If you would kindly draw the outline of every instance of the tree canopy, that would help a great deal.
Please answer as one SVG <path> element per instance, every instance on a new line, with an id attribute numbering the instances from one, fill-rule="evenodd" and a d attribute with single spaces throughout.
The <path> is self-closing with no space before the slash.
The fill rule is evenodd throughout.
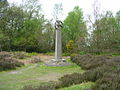
<path id="1" fill-rule="evenodd" d="M 0 50 L 3 51 L 9 51 L 13 50 L 17 51 L 18 50 L 32 52 L 45 52 L 54 51 L 55 35 L 55 30 L 53 22 L 53 20 L 49 20 L 40 12 L 42 12 L 41 5 L 38 1 L 39 0 L 28 0 L 24 2 L 22 6 L 18 6 L 14 4 L 9 5 L 9 3 L 5 0 L 0 0 Z M 74 52 L 74 49 L 78 52 L 99 53 L 105 53 L 112 52 L 119 53 L 120 51 L 120 11 L 118 11 L 114 17 L 113 13 L 111 11 L 107 11 L 104 13 L 100 13 L 99 10 L 98 6 L 93 7 L 95 8 L 93 13 L 94 17 L 94 22 L 91 22 L 90 17 L 89 20 L 88 19 L 89 23 L 91 26 L 91 31 L 89 31 L 88 24 L 84 17 L 82 9 L 78 6 L 75 6 L 72 11 L 69 12 L 67 16 L 63 22 L 64 26 L 62 29 L 62 39 L 64 53 L 71 49 L 70 45 L 75 47 L 70 50 Z M 57 14 L 62 14 L 62 10 L 63 10 L 62 4 L 56 4 L 54 7 L 53 15 L 55 18 L 53 19 L 57 19 L 59 15 Z"/>

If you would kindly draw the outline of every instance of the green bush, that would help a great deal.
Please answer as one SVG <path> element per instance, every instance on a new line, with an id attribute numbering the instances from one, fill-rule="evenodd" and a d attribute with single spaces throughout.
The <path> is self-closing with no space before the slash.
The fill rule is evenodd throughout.
<path id="1" fill-rule="evenodd" d="M 26 55 L 32 57 L 30 56 L 35 56 L 39 54 L 35 52 L 31 52 L 33 53 L 26 53 Z"/>
<path id="2" fill-rule="evenodd" d="M 70 56 L 72 54 L 68 53 L 63 53 L 62 56 Z"/>
<path id="3" fill-rule="evenodd" d="M 49 52 L 45 53 L 45 55 L 49 55 L 52 56 L 56 54 L 53 52 Z"/>
<path id="4" fill-rule="evenodd" d="M 71 53 L 69 54 L 75 53 L 75 50 L 74 50 L 76 46 L 73 40 L 68 40 L 70 41 L 66 44 L 67 52 Z"/>

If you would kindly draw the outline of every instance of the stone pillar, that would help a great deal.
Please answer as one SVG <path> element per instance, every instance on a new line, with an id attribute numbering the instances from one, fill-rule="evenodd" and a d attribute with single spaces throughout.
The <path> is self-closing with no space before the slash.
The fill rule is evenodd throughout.
<path id="1" fill-rule="evenodd" d="M 63 25 L 63 23 L 59 20 L 57 20 L 55 24 L 56 33 L 55 46 L 55 60 L 58 61 L 62 61 L 62 47 L 61 34 L 61 29 Z"/>
<path id="2" fill-rule="evenodd" d="M 60 34 L 62 34 L 61 30 L 63 26 L 63 23 L 61 21 L 57 20 L 55 24 L 55 27 L 56 31 L 55 29 L 56 34 L 55 41 L 55 58 L 50 61 L 46 62 L 45 65 L 50 66 L 65 66 L 72 65 L 64 59 L 62 59 L 62 42 L 61 38 L 62 40 L 62 35 Z"/>
<path id="3" fill-rule="evenodd" d="M 55 48 L 55 59 L 56 61 L 60 61 L 62 58 L 62 47 L 61 36 L 61 32 L 60 28 L 58 29 L 56 29 L 56 35 Z"/>

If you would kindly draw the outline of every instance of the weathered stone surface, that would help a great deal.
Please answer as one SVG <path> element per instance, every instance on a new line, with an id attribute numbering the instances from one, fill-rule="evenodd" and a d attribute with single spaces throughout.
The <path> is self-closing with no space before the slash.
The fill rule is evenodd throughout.
<path id="1" fill-rule="evenodd" d="M 61 33 L 62 23 L 61 21 L 56 21 L 55 25 L 56 33 L 56 37 L 55 41 L 56 39 L 55 48 L 55 59 L 53 59 L 50 61 L 45 63 L 45 65 L 50 66 L 66 66 L 71 65 L 68 61 L 67 63 L 65 59 L 62 59 L 62 43 L 61 39 L 62 37 Z"/>

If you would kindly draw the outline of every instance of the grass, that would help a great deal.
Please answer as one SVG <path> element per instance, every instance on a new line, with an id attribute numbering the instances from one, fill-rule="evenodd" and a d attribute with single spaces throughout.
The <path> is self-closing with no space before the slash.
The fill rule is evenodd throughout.
<path id="1" fill-rule="evenodd" d="M 0 90 L 21 90 L 24 85 L 35 85 L 39 84 L 43 82 L 46 82 L 46 80 L 39 80 L 39 78 L 44 78 L 46 76 L 47 78 L 47 74 L 49 76 L 51 74 L 59 74 L 61 75 L 68 74 L 76 72 L 80 72 L 80 73 L 84 72 L 79 66 L 75 65 L 71 66 L 57 67 L 50 67 L 46 66 L 42 63 L 37 63 L 39 64 L 30 64 L 20 68 L 15 69 L 17 70 L 6 71 L 0 72 Z M 14 74 L 11 72 L 16 72 L 16 71 L 19 73 Z"/>
<path id="2" fill-rule="evenodd" d="M 53 56 L 55 55 L 55 52 L 48 52 L 43 54 Z M 68 53 L 62 53 L 62 56 L 70 56 L 72 54 Z"/>
<path id="3" fill-rule="evenodd" d="M 55 55 L 55 52 L 48 52 L 43 54 L 53 56 Z"/>
<path id="4" fill-rule="evenodd" d="M 30 53 L 26 53 L 27 56 L 35 56 L 39 54 L 35 52 L 34 52 Z"/>
<path id="5" fill-rule="evenodd" d="M 86 89 L 91 88 L 92 84 L 93 85 L 95 84 L 92 82 L 86 82 L 88 83 L 83 83 L 78 85 L 74 85 L 66 88 L 58 89 L 61 90 L 82 90 Z"/>

